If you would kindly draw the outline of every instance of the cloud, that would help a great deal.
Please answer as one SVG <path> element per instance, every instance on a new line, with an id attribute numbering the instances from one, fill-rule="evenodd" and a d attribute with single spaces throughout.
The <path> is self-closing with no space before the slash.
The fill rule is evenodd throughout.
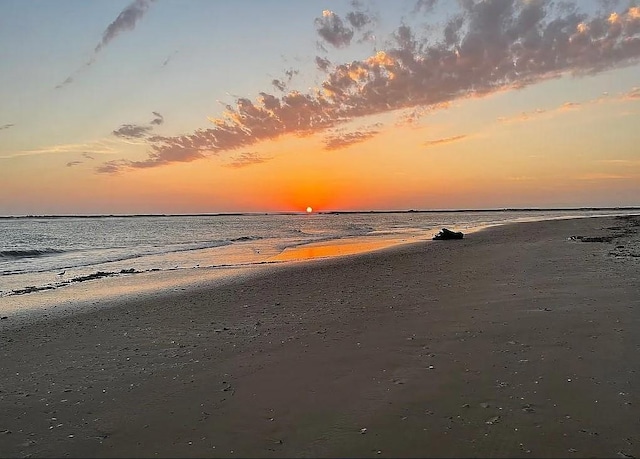
<path id="1" fill-rule="evenodd" d="M 144 15 L 151 4 L 155 0 L 134 0 L 131 4 L 124 9 L 118 16 L 106 29 L 103 33 L 102 39 L 95 48 L 93 52 L 98 53 L 114 39 L 124 31 L 133 31 L 137 23 Z"/>
<path id="2" fill-rule="evenodd" d="M 256 164 L 263 163 L 273 158 L 269 157 L 264 157 L 260 156 L 257 152 L 245 152 L 236 157 L 232 162 L 226 164 L 226 167 L 237 168 L 241 168 Z"/>
<path id="3" fill-rule="evenodd" d="M 345 148 L 351 145 L 363 142 L 379 134 L 379 130 L 361 130 L 363 131 L 358 131 L 346 133 L 340 133 L 327 136 L 324 140 L 325 150 L 337 150 Z"/>
<path id="4" fill-rule="evenodd" d="M 114 39 L 123 32 L 134 30 L 137 23 L 144 15 L 150 6 L 155 0 L 135 0 L 121 11 L 117 18 L 107 26 L 102 35 L 102 40 L 94 47 L 94 55 L 73 74 L 68 77 L 61 83 L 55 86 L 55 89 L 59 89 L 73 82 L 74 76 L 92 65 L 95 61 L 95 56 Z M 163 65 L 168 64 L 168 60 Z"/>
<path id="5" fill-rule="evenodd" d="M 535 109 L 537 110 L 529 111 L 522 112 L 514 116 L 504 117 L 499 117 L 497 120 L 502 123 L 517 123 L 527 121 L 538 118 L 548 113 L 550 111 L 543 109 Z"/>
<path id="6" fill-rule="evenodd" d="M 126 160 L 111 160 L 113 161 L 108 161 L 97 167 L 96 170 L 98 173 L 102 173 L 113 174 L 118 172 L 130 162 Z"/>
<path id="7" fill-rule="evenodd" d="M 585 180 L 589 181 L 598 180 L 616 180 L 632 178 L 630 177 L 632 176 L 615 174 L 601 173 L 591 173 L 589 174 L 581 175 L 576 177 L 577 180 Z"/>
<path id="8" fill-rule="evenodd" d="M 354 30 L 346 26 L 342 19 L 335 13 L 329 10 L 324 10 L 322 17 L 316 18 L 315 22 L 318 33 L 323 40 L 337 48 L 342 48 L 347 46 L 350 44 L 354 34 Z"/>
<path id="9" fill-rule="evenodd" d="M 481 2 L 461 1 L 459 13 L 450 15 L 441 39 L 421 35 L 407 25 L 399 26 L 387 47 L 364 59 L 325 67 L 328 72 L 319 86 L 306 92 L 290 91 L 279 97 L 262 91 L 255 100 L 239 97 L 235 103 L 227 105 L 222 115 L 212 120 L 213 127 L 178 136 L 149 138 L 150 155 L 144 166 L 160 165 L 183 158 L 188 161 L 222 152 L 236 150 L 287 134 L 306 135 L 325 131 L 349 121 L 367 116 L 420 107 L 434 107 L 470 97 L 482 97 L 497 92 L 518 89 L 544 81 L 565 76 L 578 77 L 640 62 L 640 7 L 630 7 L 613 13 L 601 12 L 590 15 L 579 11 L 579 3 L 538 0 L 486 0 Z M 345 30 L 350 28 L 330 10 L 316 24 L 327 41 L 338 47 L 348 44 L 353 36 Z"/>
<path id="10" fill-rule="evenodd" d="M 86 152 L 83 152 L 82 155 L 85 158 L 90 160 L 94 160 L 95 158 L 90 154 Z"/>
<path id="11" fill-rule="evenodd" d="M 574 110 L 581 107 L 582 103 L 572 102 L 566 102 L 562 105 L 557 109 L 562 112 Z"/>
<path id="12" fill-rule="evenodd" d="M 155 117 L 150 121 L 148 125 L 128 124 L 122 124 L 119 128 L 112 131 L 112 134 L 118 137 L 128 139 L 143 139 L 148 137 L 151 133 L 154 127 L 164 124 L 164 117 L 159 112 L 153 111 L 152 114 Z"/>
<path id="13" fill-rule="evenodd" d="M 273 79 L 272 84 L 276 89 L 282 92 L 286 91 L 294 76 L 299 74 L 299 70 L 289 69 L 284 72 L 286 77 L 286 81 L 278 79 Z"/>
<path id="14" fill-rule="evenodd" d="M 83 163 L 83 161 L 76 160 L 76 161 L 67 162 L 66 165 L 68 167 L 72 167 Z"/>
<path id="15" fill-rule="evenodd" d="M 153 127 L 147 126 L 136 125 L 130 124 L 124 124 L 117 129 L 111 132 L 112 134 L 118 137 L 127 138 L 143 138 L 147 136 L 151 131 Z"/>
<path id="16" fill-rule="evenodd" d="M 179 162 L 189 162 L 206 157 L 202 153 L 195 149 L 181 148 L 180 149 L 164 150 L 151 153 L 147 159 L 142 161 L 120 160 L 114 160 L 108 161 L 97 167 L 96 171 L 100 173 L 117 173 L 125 169 L 145 169 L 169 164 Z"/>
<path id="17" fill-rule="evenodd" d="M 413 9 L 414 14 L 419 12 L 423 10 L 426 12 L 431 12 L 437 2 L 437 0 L 417 0 L 417 1 Z"/>
<path id="18" fill-rule="evenodd" d="M 626 101 L 635 101 L 640 100 L 640 87 L 634 87 L 628 92 L 624 94 L 623 93 L 622 99 Z"/>
<path id="19" fill-rule="evenodd" d="M 451 143 L 462 140 L 468 137 L 468 135 L 464 134 L 465 135 L 460 135 L 432 140 L 427 141 L 422 144 L 425 146 L 434 146 L 444 144 Z"/>
<path id="20" fill-rule="evenodd" d="M 355 0 L 350 3 L 354 10 L 349 12 L 345 16 L 346 23 L 339 15 L 330 10 L 324 10 L 321 17 L 315 19 L 316 29 L 322 40 L 337 48 L 343 48 L 350 45 L 357 31 L 360 33 L 360 37 L 359 42 L 368 40 L 374 33 L 370 30 L 363 30 L 368 26 L 373 26 L 376 21 L 370 12 L 363 10 L 362 5 L 360 1 Z"/>
<path id="21" fill-rule="evenodd" d="M 74 80 L 75 79 L 71 76 L 69 76 L 62 82 L 55 86 L 55 89 L 59 89 L 73 82 Z M 78 73 L 79 71 L 79 70 L 75 72 Z"/>
<path id="22" fill-rule="evenodd" d="M 12 123 L 8 124 L 5 124 L 0 126 L 0 131 L 8 129 L 14 126 L 14 124 L 10 124 Z"/>
<path id="23" fill-rule="evenodd" d="M 319 57 L 321 56 L 316 56 L 315 60 L 317 68 L 323 72 L 327 72 L 331 65 L 331 61 L 325 58 Z"/>
<path id="24" fill-rule="evenodd" d="M 159 113 L 154 111 L 154 112 L 151 113 L 154 115 L 154 119 L 149 123 L 152 125 L 160 125 L 164 123 L 164 117 Z"/>
<path id="25" fill-rule="evenodd" d="M 626 102 L 640 100 L 640 88 L 634 87 L 630 91 L 613 96 L 606 93 L 599 97 L 583 102 L 566 102 L 555 108 L 551 109 L 537 109 L 533 111 L 523 112 L 517 115 L 509 117 L 499 117 L 498 121 L 502 123 L 514 123 L 528 121 L 544 117 L 547 118 L 563 113 L 573 111 L 578 109 L 603 103 Z"/>
<path id="26" fill-rule="evenodd" d="M 29 156 L 46 155 L 64 153 L 73 153 L 85 155 L 88 149 L 93 154 L 108 155 L 112 155 L 118 152 L 121 145 L 121 141 L 111 140 L 100 140 L 75 144 L 61 144 L 44 147 L 39 149 L 18 151 L 6 156 L 0 156 L 0 159 L 9 159 L 18 157 Z"/>

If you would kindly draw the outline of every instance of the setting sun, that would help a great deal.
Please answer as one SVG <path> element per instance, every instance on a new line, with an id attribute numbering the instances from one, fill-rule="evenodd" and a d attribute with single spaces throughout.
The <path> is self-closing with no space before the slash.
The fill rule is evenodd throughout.
<path id="1" fill-rule="evenodd" d="M 311 213 L 313 210 L 313 208 L 309 206 L 306 208 L 306 212 L 309 213 Z"/>

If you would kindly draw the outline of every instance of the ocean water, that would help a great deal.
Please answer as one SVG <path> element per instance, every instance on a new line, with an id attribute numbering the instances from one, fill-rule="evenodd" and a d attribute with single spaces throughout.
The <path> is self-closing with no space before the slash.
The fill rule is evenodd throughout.
<path id="1" fill-rule="evenodd" d="M 134 276 L 138 273 L 158 271 L 189 270 L 197 276 L 198 269 L 249 268 L 271 263 L 289 263 L 301 259 L 339 255 L 402 243 L 428 240 L 443 227 L 466 232 L 492 225 L 520 221 L 633 213 L 625 210 L 564 210 L 560 211 L 497 211 L 282 214 L 205 215 L 193 216 L 129 216 L 0 218 L 0 298 L 22 295 L 36 295 L 40 292 L 107 277 L 112 278 Z M 343 250 L 325 250 L 336 246 Z"/>

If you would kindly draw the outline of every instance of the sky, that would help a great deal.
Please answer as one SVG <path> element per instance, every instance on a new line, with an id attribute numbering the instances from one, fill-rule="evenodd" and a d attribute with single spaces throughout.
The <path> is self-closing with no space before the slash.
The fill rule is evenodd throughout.
<path id="1" fill-rule="evenodd" d="M 627 0 L 405 0 L 401 1 L 289 0 L 219 1 L 199 0 L 0 0 L 0 215 L 260 212 L 386 210 L 640 206 L 640 2 Z"/>

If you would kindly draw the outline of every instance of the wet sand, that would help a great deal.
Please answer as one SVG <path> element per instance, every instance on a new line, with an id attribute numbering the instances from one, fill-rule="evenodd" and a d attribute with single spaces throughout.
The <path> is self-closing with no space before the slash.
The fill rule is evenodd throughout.
<path id="1" fill-rule="evenodd" d="M 608 217 L 514 224 L 475 232 L 462 240 L 419 243 L 371 253 L 275 268 L 261 275 L 211 287 L 195 287 L 127 300 L 106 308 L 30 322 L 0 320 L 0 457 L 627 457 L 640 455 L 640 359 L 640 217 Z"/>

